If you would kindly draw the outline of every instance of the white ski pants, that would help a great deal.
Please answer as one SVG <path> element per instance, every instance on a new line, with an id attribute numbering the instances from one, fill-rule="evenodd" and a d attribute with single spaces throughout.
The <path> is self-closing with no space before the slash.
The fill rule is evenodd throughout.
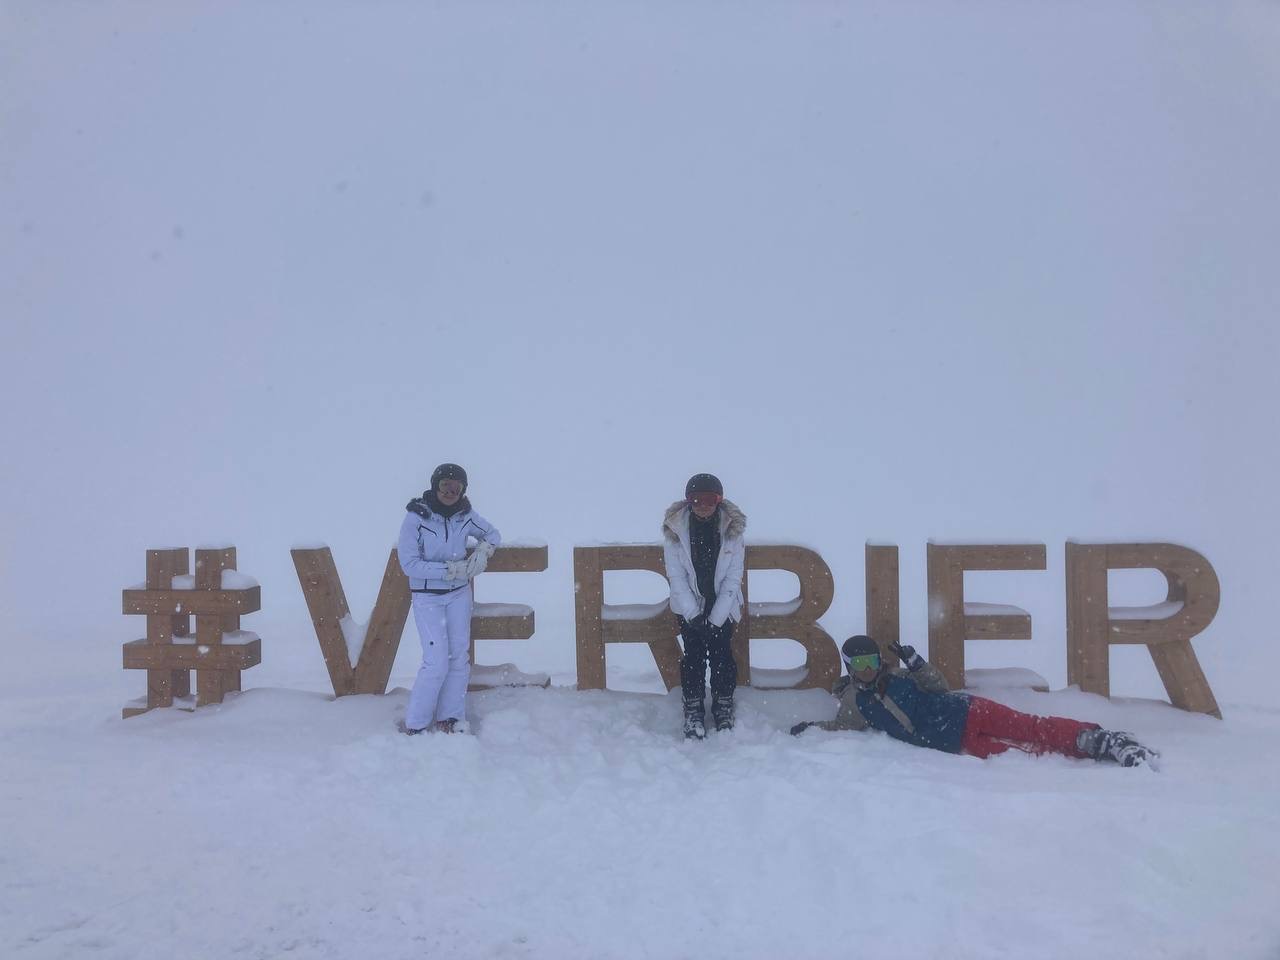
<path id="1" fill-rule="evenodd" d="M 465 719 L 465 698 L 470 676 L 470 632 L 472 609 L 472 589 L 469 585 L 448 594 L 437 595 L 425 593 L 412 593 L 412 607 L 423 651 L 423 658 L 410 696 L 404 724 L 411 729 L 422 729 L 436 720 Z"/>

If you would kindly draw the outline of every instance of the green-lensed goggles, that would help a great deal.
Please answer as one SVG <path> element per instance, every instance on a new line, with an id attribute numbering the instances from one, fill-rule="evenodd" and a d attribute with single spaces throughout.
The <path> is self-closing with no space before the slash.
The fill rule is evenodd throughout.
<path id="1" fill-rule="evenodd" d="M 869 669 L 879 669 L 880 665 L 880 655 L 874 653 L 870 654 L 859 655 L 845 659 L 850 673 L 854 673 Z"/>

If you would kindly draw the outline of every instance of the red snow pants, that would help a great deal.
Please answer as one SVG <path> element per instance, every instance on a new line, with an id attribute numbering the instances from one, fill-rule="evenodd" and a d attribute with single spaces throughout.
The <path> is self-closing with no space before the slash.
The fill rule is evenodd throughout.
<path id="1" fill-rule="evenodd" d="M 1077 758 L 1085 758 L 1076 745 L 1077 734 L 1083 730 L 1097 729 L 1100 725 L 1059 717 L 1044 717 L 1023 713 L 983 697 L 971 696 L 968 716 L 962 742 L 962 752 L 981 758 L 1004 752 L 1011 747 L 1035 754 L 1054 752 Z"/>

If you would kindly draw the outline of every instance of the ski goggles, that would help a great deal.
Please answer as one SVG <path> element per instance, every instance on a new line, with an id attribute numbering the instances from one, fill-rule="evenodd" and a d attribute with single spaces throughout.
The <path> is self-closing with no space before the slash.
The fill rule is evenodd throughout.
<path id="1" fill-rule="evenodd" d="M 858 672 L 869 669 L 878 670 L 880 666 L 881 659 L 879 654 L 874 653 L 868 654 L 858 655 L 844 659 L 850 673 Z"/>
<path id="2" fill-rule="evenodd" d="M 711 492 L 699 492 L 691 494 L 687 498 L 687 502 L 692 505 L 703 507 L 715 507 L 719 505 L 723 499 L 722 495 Z"/>

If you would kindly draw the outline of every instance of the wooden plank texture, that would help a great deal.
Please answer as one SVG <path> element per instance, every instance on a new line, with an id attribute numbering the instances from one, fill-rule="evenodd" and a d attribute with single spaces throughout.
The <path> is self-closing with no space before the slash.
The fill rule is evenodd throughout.
<path id="1" fill-rule="evenodd" d="M 180 669 L 237 670 L 247 669 L 261 662 L 261 640 L 257 638 L 249 641 L 226 642 L 211 646 L 187 643 L 158 646 L 141 639 L 123 644 L 123 665 L 125 669 L 168 670 Z"/>
<path id="2" fill-rule="evenodd" d="M 780 638 L 794 640 L 805 649 L 805 676 L 794 688 L 816 688 L 830 690 L 841 671 L 838 643 L 817 623 L 830 607 L 834 597 L 834 581 L 830 568 L 818 553 L 808 548 L 794 545 L 747 545 L 745 564 L 747 570 L 781 569 L 796 574 L 799 586 L 798 596 L 782 603 L 745 603 L 743 622 L 738 629 L 745 638 L 760 639 Z M 786 613 L 772 612 L 779 608 L 786 609 Z"/>
<path id="3" fill-rule="evenodd" d="M 865 593 L 867 634 L 878 643 L 885 661 L 891 668 L 899 665 L 899 658 L 890 649 L 891 643 L 900 643 L 900 594 L 899 553 L 897 545 L 875 545 L 867 544 L 864 551 L 865 561 Z"/>
<path id="4" fill-rule="evenodd" d="M 330 548 L 326 546 L 321 548 L 293 549 L 291 555 L 334 692 L 338 697 L 355 693 L 354 673 L 340 622 L 350 614 L 348 603 Z"/>
<path id="5" fill-rule="evenodd" d="M 261 646 L 259 638 L 223 644 L 224 634 L 238 635 L 241 615 L 261 609 L 260 587 L 222 590 L 222 571 L 235 569 L 236 548 L 203 548 L 196 550 L 195 589 L 173 590 L 174 577 L 189 575 L 190 551 L 186 548 L 149 549 L 146 555 L 146 578 L 143 590 L 122 590 L 122 609 L 125 614 L 139 614 L 147 617 L 147 639 L 123 644 L 122 659 L 125 669 L 144 669 L 147 673 L 147 707 L 126 706 L 121 716 L 134 716 L 153 708 L 172 706 L 175 697 L 188 697 L 191 692 L 190 670 L 197 670 L 196 691 L 197 706 L 221 702 L 226 692 L 241 690 L 241 670 L 261 662 Z M 196 616 L 196 642 L 174 642 L 191 636 L 191 615 Z"/>
<path id="6" fill-rule="evenodd" d="M 175 616 L 211 614 L 216 615 L 241 615 L 258 611 L 261 606 L 261 586 L 254 586 L 240 589 L 205 591 L 195 590 L 154 591 L 129 589 L 122 591 L 122 612 L 127 615 L 144 615 L 151 614 Z"/>
<path id="7" fill-rule="evenodd" d="M 942 674 L 952 689 L 963 689 L 965 682 L 965 641 L 970 640 L 1024 640 L 1032 638 L 1031 616 L 1025 612 L 965 616 L 965 571 L 997 571 L 1042 570 L 1047 567 L 1047 550 L 1044 544 L 945 544 L 928 543 L 927 550 L 928 617 L 929 660 Z"/>
<path id="8" fill-rule="evenodd" d="M 649 646 L 664 684 L 669 690 L 679 686 L 679 666 L 681 651 L 677 641 L 678 625 L 674 615 L 666 608 L 647 618 L 617 620 L 605 619 L 604 572 L 608 570 L 649 570 L 665 577 L 662 547 L 650 544 L 620 544 L 616 545 L 576 547 L 574 551 L 576 636 L 577 646 L 578 689 L 605 689 L 605 651 L 607 643 L 642 642 Z"/>
<path id="9" fill-rule="evenodd" d="M 1146 646 L 1173 706 L 1221 718 L 1219 706 L 1191 644 L 1191 638 L 1207 629 L 1220 605 L 1220 583 L 1211 563 L 1197 551 L 1170 543 L 1081 544 L 1066 543 L 1068 681 L 1086 691 L 1109 697 L 1109 647 L 1117 643 L 1139 643 Z M 1163 619 L 1119 615 L 1109 607 L 1108 570 L 1154 568 L 1167 579 L 1167 601 L 1177 605 L 1175 612 Z"/>

